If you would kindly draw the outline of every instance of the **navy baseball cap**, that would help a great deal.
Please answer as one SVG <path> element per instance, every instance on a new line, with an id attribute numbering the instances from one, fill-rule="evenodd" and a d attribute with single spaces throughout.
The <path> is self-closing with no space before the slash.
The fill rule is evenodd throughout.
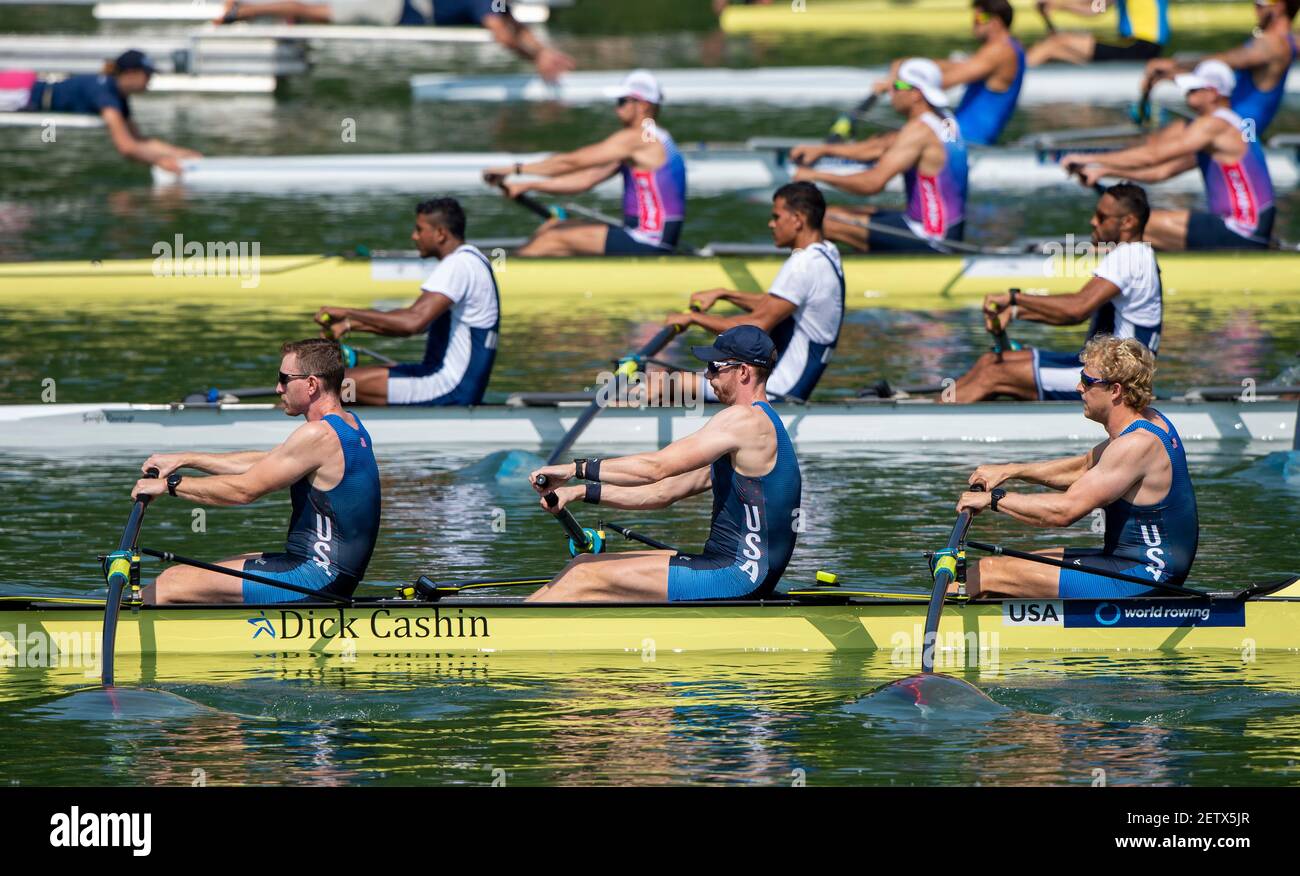
<path id="1" fill-rule="evenodd" d="M 137 69 L 151 73 L 155 72 L 155 66 L 151 58 L 141 51 L 132 49 L 124 52 L 114 62 L 115 69 L 119 72 L 124 72 Z"/>
<path id="2" fill-rule="evenodd" d="M 745 324 L 730 328 L 719 335 L 712 346 L 694 346 L 691 351 L 699 359 L 706 362 L 715 361 L 734 360 L 769 369 L 773 368 L 777 357 L 775 345 L 768 334 L 756 326 Z"/>

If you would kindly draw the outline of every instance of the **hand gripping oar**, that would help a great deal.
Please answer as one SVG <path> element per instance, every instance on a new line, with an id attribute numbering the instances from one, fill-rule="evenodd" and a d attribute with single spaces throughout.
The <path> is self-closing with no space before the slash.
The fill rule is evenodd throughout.
<path id="1" fill-rule="evenodd" d="M 615 378 L 626 378 L 635 373 L 645 361 L 658 353 L 686 327 L 679 325 L 666 325 L 653 338 L 636 353 L 620 360 L 615 372 Z M 547 465 L 555 465 L 570 449 L 590 423 L 605 405 L 598 392 L 597 397 L 580 416 L 548 458 Z"/>
<path id="2" fill-rule="evenodd" d="M 102 669 L 101 678 L 103 686 L 112 687 L 114 683 L 114 656 L 116 627 L 124 588 L 129 584 L 132 589 L 132 602 L 139 603 L 139 555 L 135 549 L 145 510 L 152 499 L 151 495 L 141 495 L 135 501 L 122 534 L 117 550 L 103 557 L 103 568 L 108 589 L 105 605 L 104 622 L 101 646 L 102 650 Z M 144 473 L 151 478 L 157 478 L 160 474 L 158 468 L 150 468 Z"/>
<path id="3" fill-rule="evenodd" d="M 934 555 L 934 585 L 927 611 L 923 640 L 921 670 L 923 674 L 933 673 L 934 657 L 942 608 L 949 584 L 956 579 L 958 559 L 967 531 L 973 518 L 973 511 L 967 510 L 959 514 L 945 548 Z M 977 484 L 972 486 L 972 491 L 982 491 L 984 486 Z"/>
<path id="4" fill-rule="evenodd" d="M 1086 184 L 1085 178 L 1083 173 L 1084 167 L 1082 164 L 1071 162 L 1066 168 L 1068 174 L 1079 177 L 1080 182 Z M 1091 183 L 1091 188 L 1099 195 L 1106 194 L 1106 186 L 1099 181 Z"/>
<path id="5" fill-rule="evenodd" d="M 1000 363 L 1003 361 L 1003 354 L 1005 350 L 1017 351 L 1022 349 L 1022 345 L 1009 338 L 1005 328 L 994 312 L 992 319 L 996 329 L 990 329 L 994 342 L 993 351 L 996 357 L 996 361 Z M 1016 296 L 1020 293 L 1019 287 L 1008 290 Z"/>
<path id="6" fill-rule="evenodd" d="M 567 508 L 551 511 L 569 537 L 568 545 L 571 557 L 580 553 L 602 553 L 604 546 L 604 535 L 600 531 L 582 527 Z M 556 509 L 558 500 L 554 492 L 545 493 L 544 500 L 550 509 Z M 536 485 L 543 488 L 548 486 L 549 480 L 546 476 L 538 474 L 534 481 Z"/>
<path id="7" fill-rule="evenodd" d="M 364 354 L 387 366 L 393 366 L 398 364 L 396 360 L 367 348 L 355 345 L 350 345 L 338 339 L 344 365 L 349 368 L 357 366 L 359 359 L 358 353 Z M 319 324 L 327 331 L 334 318 L 328 313 L 321 317 Z"/>

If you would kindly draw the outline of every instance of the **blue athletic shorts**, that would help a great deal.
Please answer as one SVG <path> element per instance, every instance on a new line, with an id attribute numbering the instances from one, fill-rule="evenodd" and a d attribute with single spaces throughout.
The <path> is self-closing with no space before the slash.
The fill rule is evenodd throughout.
<path id="1" fill-rule="evenodd" d="M 1101 550 L 1079 549 L 1067 549 L 1064 553 L 1064 561 L 1078 565 L 1079 569 L 1061 569 L 1058 576 L 1059 598 L 1105 599 L 1153 595 L 1158 595 L 1160 591 L 1128 582 L 1089 573 L 1081 570 L 1090 566 L 1094 568 L 1136 576 L 1147 576 L 1146 565 L 1134 559 L 1105 554 Z"/>
<path id="2" fill-rule="evenodd" d="M 1255 249 L 1267 249 L 1272 229 L 1272 217 L 1261 223 L 1256 239 L 1245 237 L 1229 228 L 1222 217 L 1214 213 L 1192 211 L 1189 216 L 1185 245 L 1188 250 Z"/>
<path id="3" fill-rule="evenodd" d="M 1081 396 L 1075 388 L 1079 382 L 1079 374 L 1083 367 L 1079 352 L 1063 353 L 1032 348 L 1035 385 L 1040 400 L 1080 400 Z"/>
<path id="4" fill-rule="evenodd" d="M 619 226 L 609 225 L 604 251 L 604 255 L 669 255 L 674 253 L 674 246 L 665 243 L 654 244 L 641 241 L 632 236 L 626 228 Z"/>
<path id="5" fill-rule="evenodd" d="M 246 560 L 243 570 L 264 577 L 320 592 L 328 591 L 349 597 L 357 584 L 353 581 L 350 587 L 342 587 L 342 578 L 332 578 L 331 574 L 312 561 L 282 553 L 263 553 L 260 558 Z M 265 604 L 303 601 L 312 598 L 295 592 L 244 579 L 243 584 L 243 603 L 248 604 Z"/>
<path id="6" fill-rule="evenodd" d="M 941 247 L 918 237 L 907 224 L 903 213 L 896 211 L 879 211 L 866 218 L 874 225 L 898 229 L 906 234 L 894 234 L 872 231 L 868 235 L 868 247 L 873 252 L 944 252 Z M 964 232 L 964 223 L 959 223 L 950 229 L 944 240 L 960 241 Z"/>
<path id="7" fill-rule="evenodd" d="M 692 555 L 679 553 L 670 558 L 668 573 L 668 600 L 673 601 L 730 599 L 741 599 L 754 596 L 759 588 L 740 567 L 734 558 L 722 556 Z"/>

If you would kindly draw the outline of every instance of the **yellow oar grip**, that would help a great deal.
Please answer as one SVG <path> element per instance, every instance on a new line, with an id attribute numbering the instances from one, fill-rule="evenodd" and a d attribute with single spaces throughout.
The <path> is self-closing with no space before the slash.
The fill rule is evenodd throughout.
<path id="1" fill-rule="evenodd" d="M 129 583 L 131 570 L 131 561 L 127 558 L 123 557 L 119 557 L 110 562 L 107 578 L 109 584 L 114 584 L 118 578 L 123 585 Z"/>
<path id="2" fill-rule="evenodd" d="M 951 556 L 944 556 L 938 559 L 935 568 L 936 579 L 940 571 L 947 571 L 952 578 L 956 579 L 957 569 L 957 562 L 955 557 Z"/>

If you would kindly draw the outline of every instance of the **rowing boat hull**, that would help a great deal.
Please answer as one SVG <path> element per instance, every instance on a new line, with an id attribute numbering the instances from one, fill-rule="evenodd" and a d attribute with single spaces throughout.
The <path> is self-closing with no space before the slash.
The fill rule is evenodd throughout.
<path id="1" fill-rule="evenodd" d="M 113 309 L 124 300 L 138 306 L 220 302 L 226 308 L 246 307 L 259 314 L 315 312 L 325 294 L 332 305 L 357 306 L 411 299 L 436 263 L 413 258 L 351 259 L 329 256 L 264 256 L 242 271 L 234 264 L 210 259 L 166 265 L 148 259 L 0 264 L 0 303 L 22 308 L 22 312 Z M 748 291 L 766 290 L 785 261 L 781 256 L 725 257 L 676 256 L 531 259 L 508 255 L 504 249 L 487 249 L 497 271 L 504 317 L 554 314 L 559 309 L 579 308 L 584 313 L 605 312 L 633 319 L 685 307 L 689 291 L 720 286 Z M 1009 256 L 847 256 L 844 261 L 848 308 L 894 308 L 925 312 L 977 306 L 988 291 L 1016 286 L 1028 293 L 1076 291 L 1096 266 L 1085 256 L 1063 259 L 1039 255 Z M 1168 324 L 1176 325 L 1185 304 L 1222 313 L 1250 304 L 1261 308 L 1293 305 L 1299 256 L 1291 253 L 1222 253 L 1163 254 L 1160 258 Z"/>
<path id="2" fill-rule="evenodd" d="M 146 608 L 121 614 L 116 643 L 118 653 L 147 655 L 222 654 L 269 656 L 284 652 L 343 655 L 418 652 L 448 654 L 639 653 L 651 658 L 659 653 L 891 651 L 901 666 L 918 663 L 927 603 L 923 600 L 865 600 L 836 606 L 787 602 L 677 605 L 535 605 L 483 599 L 460 599 L 435 605 L 388 602 L 338 610 L 327 605 Z M 946 605 L 940 627 L 940 648 L 948 654 L 997 654 L 1014 651 L 1300 651 L 1300 584 L 1294 583 L 1276 595 L 1248 600 L 1131 599 L 1118 602 L 1087 600 L 1016 600 Z M 97 660 L 103 611 L 88 606 L 29 603 L 0 603 L 0 663 L 35 665 L 41 660 Z"/>
<path id="3" fill-rule="evenodd" d="M 856 105 L 888 71 L 883 67 L 768 67 L 753 69 L 708 68 L 655 70 L 656 76 L 673 105 L 760 105 L 798 107 L 821 106 L 846 108 Z M 627 70 L 573 71 L 553 84 L 528 74 L 463 75 L 448 73 L 418 74 L 410 80 L 413 96 L 416 100 L 488 102 L 557 102 L 575 105 L 607 103 Z M 1027 70 L 1018 101 L 1019 106 L 1080 102 L 1095 105 L 1123 106 L 1137 101 L 1143 73 L 1141 64 L 1115 63 L 1083 66 L 1051 65 Z M 1181 91 L 1167 80 L 1154 87 L 1151 97 L 1155 102 L 1183 106 Z M 1300 94 L 1300 85 L 1292 75 L 1285 86 L 1288 97 Z M 950 98 L 960 98 L 961 88 L 949 89 Z M 954 18 L 968 25 L 968 13 Z"/>
<path id="4" fill-rule="evenodd" d="M 720 23 L 722 31 L 733 34 L 768 33 L 872 34 L 877 36 L 899 34 L 923 34 L 927 36 L 968 36 L 970 32 L 969 4 L 955 0 L 921 0 L 913 3 L 889 2 L 882 0 L 816 0 L 795 11 L 788 2 L 769 5 L 730 5 L 722 12 Z M 1255 25 L 1254 15 L 1246 4 L 1221 2 L 1177 2 L 1169 6 L 1170 27 L 1174 32 L 1249 33 Z M 1094 17 L 1085 17 L 1054 9 L 1051 13 L 1053 24 L 1062 31 L 1084 30 L 1113 37 L 1116 31 L 1116 13 L 1112 11 Z M 1047 29 L 1032 0 L 1015 0 L 1012 32 L 1022 39 L 1043 36 Z"/>
<path id="5" fill-rule="evenodd" d="M 484 193 L 483 168 L 534 162 L 545 154 L 481 153 L 429 153 L 417 154 L 319 155 L 233 157 L 203 157 L 183 160 L 178 174 L 154 166 L 152 173 L 155 185 L 179 185 L 194 191 L 242 191 L 262 193 L 374 191 Z M 794 169 L 786 153 L 763 149 L 703 147 L 683 150 L 691 191 L 706 195 L 757 189 L 773 189 L 791 180 Z M 1079 188 L 1058 164 L 1062 151 L 1002 148 L 974 149 L 969 158 L 969 185 L 973 191 L 1034 191 L 1054 187 Z M 1293 189 L 1300 180 L 1295 149 L 1268 149 L 1266 155 L 1271 181 L 1278 190 Z M 1161 191 L 1200 192 L 1205 187 L 1199 174 L 1190 171 L 1147 187 Z M 843 175 L 864 171 L 865 164 L 830 159 L 817 163 L 817 170 Z M 593 190 L 606 198 L 622 198 L 622 182 L 612 178 Z M 885 191 L 902 192 L 902 181 L 895 176 Z"/>
<path id="6" fill-rule="evenodd" d="M 797 447 L 804 451 L 861 447 L 892 447 L 911 450 L 926 443 L 1066 442 L 1099 441 L 1105 437 L 1101 427 L 1085 419 L 1074 402 L 1006 402 L 953 405 L 908 400 L 835 404 L 775 405 Z M 38 453 L 87 448 L 157 451 L 203 448 L 270 448 L 282 442 L 301 423 L 270 404 L 220 406 L 48 404 L 0 406 L 0 448 Z M 500 405 L 436 408 L 406 407 L 356 408 L 380 453 L 395 447 L 472 447 L 477 450 L 536 449 L 556 445 L 586 408 L 585 404 L 533 407 Z M 1291 442 L 1296 430 L 1297 402 L 1281 400 L 1191 402 L 1170 400 L 1156 403 L 1176 424 L 1186 442 L 1224 441 Z M 609 408 L 594 420 L 579 439 L 578 446 L 606 452 L 656 448 L 696 432 L 713 409 L 698 411 L 676 408 Z"/>

